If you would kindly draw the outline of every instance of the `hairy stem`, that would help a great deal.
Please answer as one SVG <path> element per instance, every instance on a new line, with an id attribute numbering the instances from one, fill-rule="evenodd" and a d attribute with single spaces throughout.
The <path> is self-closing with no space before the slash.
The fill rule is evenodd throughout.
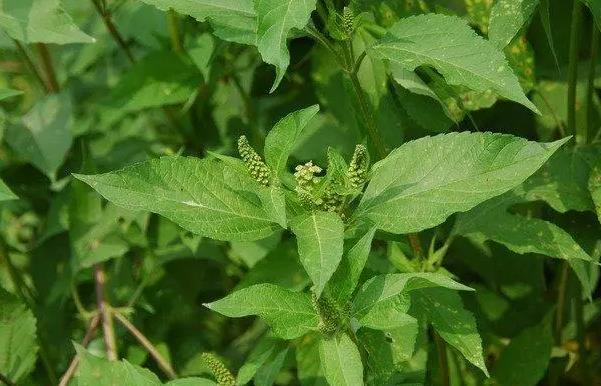
<path id="1" fill-rule="evenodd" d="M 104 340 L 107 357 L 110 361 L 114 361 L 118 359 L 115 335 L 111 310 L 109 305 L 105 298 L 105 273 L 102 264 L 97 264 L 94 269 L 95 286 L 97 303 L 98 310 L 102 324 Z"/>
<path id="2" fill-rule="evenodd" d="M 170 363 L 161 355 L 153 344 L 124 316 L 120 312 L 115 311 L 114 316 L 138 341 L 149 353 L 157 363 L 158 365 L 165 373 L 170 379 L 175 379 L 177 376 Z"/>
<path id="3" fill-rule="evenodd" d="M 587 118 L 584 131 L 584 142 L 587 143 L 588 137 L 593 128 L 594 112 L 594 102 L 593 98 L 595 90 L 595 86 L 594 84 L 596 73 L 596 65 L 599 49 L 599 38 L 600 32 L 595 23 L 593 23 L 592 28 L 593 28 L 591 41 L 590 60 L 587 87 L 587 93 L 586 100 L 587 112 L 586 116 Z"/>
<path id="4" fill-rule="evenodd" d="M 50 93 L 57 93 L 61 90 L 57 81 L 55 72 L 52 60 L 50 53 L 46 44 L 42 43 L 37 43 L 37 47 L 38 51 L 41 61 L 43 72 L 44 70 L 47 86 Z"/>
<path id="5" fill-rule="evenodd" d="M 569 58 L 568 75 L 568 105 L 567 109 L 568 113 L 567 122 L 568 129 L 571 134 L 576 135 L 576 143 L 583 143 L 586 133 L 577 133 L 576 124 L 576 99 L 577 77 L 578 63 L 579 41 L 579 35 L 582 13 L 582 6 L 580 1 L 574 1 L 570 34 Z"/>
<path id="6" fill-rule="evenodd" d="M 91 320 L 85 335 L 81 343 L 82 347 L 86 348 L 94 336 L 100 322 L 100 315 L 96 314 Z M 74 375 L 80 360 L 79 353 L 76 353 L 69 366 L 64 374 L 61 378 L 60 382 L 58 386 L 67 386 L 70 380 Z"/>
<path id="7" fill-rule="evenodd" d="M 15 39 L 12 39 L 15 45 L 20 56 L 21 56 L 27 67 L 39 84 L 43 89 L 46 93 L 50 92 L 47 85 L 38 69 L 28 54 L 24 47 L 20 42 Z"/>

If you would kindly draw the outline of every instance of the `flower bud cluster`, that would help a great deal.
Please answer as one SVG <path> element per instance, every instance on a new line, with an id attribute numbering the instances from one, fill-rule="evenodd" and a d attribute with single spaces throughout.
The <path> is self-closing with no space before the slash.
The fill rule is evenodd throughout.
<path id="1" fill-rule="evenodd" d="M 238 147 L 239 153 L 246 165 L 252 177 L 264 186 L 269 186 L 270 178 L 270 170 L 269 168 L 262 159 L 252 147 L 248 141 L 247 137 L 243 135 L 238 139 Z"/>
<path id="2" fill-rule="evenodd" d="M 236 383 L 235 378 L 232 374 L 223 363 L 222 361 L 217 358 L 214 354 L 208 353 L 202 353 L 201 356 L 202 361 L 209 367 L 215 379 L 220 386 L 235 386 Z"/>

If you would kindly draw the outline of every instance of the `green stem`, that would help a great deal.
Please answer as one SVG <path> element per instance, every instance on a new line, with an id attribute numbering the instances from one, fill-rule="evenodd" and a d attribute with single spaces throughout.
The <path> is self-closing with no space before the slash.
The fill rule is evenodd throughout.
<path id="1" fill-rule="evenodd" d="M 37 47 L 39 55 L 41 60 L 42 68 L 44 72 L 49 92 L 53 93 L 57 93 L 61 90 L 57 81 L 55 72 L 50 53 L 46 44 L 42 43 L 37 43 Z"/>
<path id="2" fill-rule="evenodd" d="M 556 345 L 561 346 L 563 324 L 563 320 L 565 305 L 566 296 L 569 274 L 569 264 L 565 260 L 562 265 L 561 270 L 558 287 L 557 303 L 555 325 L 554 333 L 555 337 Z"/>
<path id="3" fill-rule="evenodd" d="M 37 81 L 41 86 L 46 93 L 50 92 L 47 85 L 38 69 L 30 57 L 22 44 L 18 40 L 12 39 L 18 51 L 26 65 Z"/>
<path id="4" fill-rule="evenodd" d="M 171 8 L 168 13 L 168 22 L 169 32 L 171 40 L 173 50 L 176 52 L 182 52 L 183 48 L 182 43 L 180 38 L 179 23 L 179 18 L 177 13 Z"/>
<path id="5" fill-rule="evenodd" d="M 106 27 L 113 39 L 124 53 L 128 59 L 132 64 L 136 62 L 131 51 L 124 39 L 115 26 L 112 20 L 110 13 L 106 12 L 101 3 L 97 0 L 91 0 L 96 9 L 98 13 L 101 17 Z"/>
<path id="6" fill-rule="evenodd" d="M 576 323 L 576 331 L 578 343 L 578 348 L 579 356 L 578 360 L 580 365 L 579 367 L 581 374 L 581 383 L 584 385 L 588 385 L 592 384 L 590 374 L 587 365 L 587 356 L 586 341 L 585 337 L 586 333 L 586 329 L 584 321 L 584 311 L 582 295 L 582 288 L 579 284 L 579 290 L 575 299 L 574 307 Z"/>
<path id="7" fill-rule="evenodd" d="M 436 331 L 433 331 L 433 336 L 434 340 L 437 350 L 440 368 L 439 368 L 441 379 L 441 386 L 450 386 L 450 372 L 448 362 L 448 358 L 446 349 L 446 345 L 444 341 Z"/>
<path id="8" fill-rule="evenodd" d="M 567 109 L 568 113 L 567 123 L 568 129 L 571 134 L 576 135 L 576 143 L 583 143 L 586 133 L 577 133 L 576 124 L 576 92 L 577 84 L 578 64 L 579 42 L 579 33 L 581 24 L 582 12 L 582 6 L 580 1 L 574 1 L 572 13 L 572 18 L 570 36 L 569 56 L 568 77 L 568 105 Z"/>
<path id="9" fill-rule="evenodd" d="M 595 89 L 594 83 L 596 74 L 596 65 L 599 49 L 599 30 L 594 22 L 591 28 L 593 28 L 591 42 L 591 49 L 587 88 L 586 107 L 587 105 L 587 117 L 584 132 L 585 137 L 584 138 L 585 143 L 587 142 L 588 136 L 592 132 L 594 116 L 594 102 L 593 98 Z"/>

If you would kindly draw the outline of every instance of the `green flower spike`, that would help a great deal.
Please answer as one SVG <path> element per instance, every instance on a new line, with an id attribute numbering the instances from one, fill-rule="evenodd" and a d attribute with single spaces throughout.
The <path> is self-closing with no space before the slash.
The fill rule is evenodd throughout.
<path id="1" fill-rule="evenodd" d="M 352 188 L 357 189 L 361 189 L 366 182 L 367 174 L 369 170 L 369 154 L 365 146 L 359 143 L 356 147 L 347 172 L 348 177 Z"/>
<path id="2" fill-rule="evenodd" d="M 214 354 L 208 353 L 202 353 L 201 356 L 202 361 L 209 367 L 213 375 L 217 382 L 221 386 L 235 386 L 236 383 L 235 378 L 222 361 L 217 358 Z"/>
<path id="3" fill-rule="evenodd" d="M 246 165 L 252 177 L 264 186 L 269 186 L 270 169 L 264 162 L 257 152 L 252 148 L 246 136 L 242 135 L 238 141 L 238 147 L 239 153 Z"/>

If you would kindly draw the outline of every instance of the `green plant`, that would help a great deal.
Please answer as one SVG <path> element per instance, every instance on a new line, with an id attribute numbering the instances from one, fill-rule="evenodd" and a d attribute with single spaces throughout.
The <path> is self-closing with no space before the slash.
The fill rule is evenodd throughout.
<path id="1" fill-rule="evenodd" d="M 282 385 L 593 385 L 601 382 L 599 270 L 601 251 L 601 125 L 599 37 L 601 3 L 595 0 L 408 0 L 404 1 L 338 0 L 0 0 L 0 129 L 0 382 L 9 385 Z"/>

